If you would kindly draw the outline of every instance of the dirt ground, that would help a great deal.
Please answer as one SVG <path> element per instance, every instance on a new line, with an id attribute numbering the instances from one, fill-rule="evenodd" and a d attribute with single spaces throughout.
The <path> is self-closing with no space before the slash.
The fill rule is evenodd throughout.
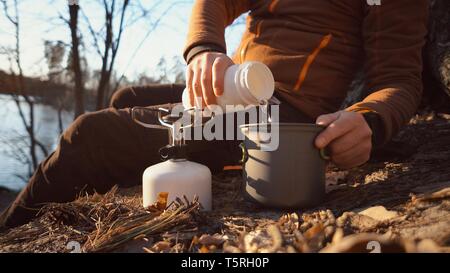
<path id="1" fill-rule="evenodd" d="M 245 200 L 241 197 L 242 183 L 239 172 L 223 174 L 215 177 L 213 184 L 213 212 L 208 213 L 190 210 L 172 224 L 166 226 L 159 224 L 160 229 L 154 229 L 112 248 L 93 248 L 93 238 L 111 238 L 101 236 L 101 217 L 119 222 L 121 214 L 129 217 L 144 212 L 140 205 L 140 188 L 121 190 L 108 201 L 90 200 L 87 219 L 74 217 L 80 213 L 75 210 L 61 209 L 62 215 L 49 211 L 33 222 L 0 235 L 0 252 L 71 252 L 74 248 L 66 246 L 71 240 L 80 243 L 82 251 L 149 252 L 374 252 L 450 252 L 450 115 L 429 113 L 416 116 L 394 140 L 392 144 L 374 154 L 373 159 L 362 167 L 343 172 L 330 165 L 327 175 L 327 200 L 319 207 L 294 211 L 268 210 Z M 102 214 L 94 219 L 92 211 L 120 203 L 122 207 L 114 210 L 118 217 Z M 64 221 L 56 219 L 63 217 Z"/>

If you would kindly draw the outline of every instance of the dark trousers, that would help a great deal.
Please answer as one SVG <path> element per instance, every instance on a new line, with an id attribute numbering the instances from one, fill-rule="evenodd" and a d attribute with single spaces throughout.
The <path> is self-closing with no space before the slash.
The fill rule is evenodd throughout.
<path id="1" fill-rule="evenodd" d="M 95 112 L 85 114 L 76 119 L 61 136 L 57 149 L 40 164 L 27 185 L 20 193 L 15 200 L 0 216 L 0 230 L 6 229 L 27 223 L 36 216 L 37 211 L 46 203 L 53 202 L 62 203 L 72 201 L 82 192 L 93 192 L 104 193 L 111 189 L 116 184 L 120 187 L 130 187 L 140 184 L 143 171 L 149 166 L 161 162 L 158 150 L 168 144 L 168 130 L 142 128 L 131 119 L 131 107 L 138 106 L 152 106 L 161 105 L 168 107 L 175 103 L 180 103 L 184 85 L 151 85 L 153 86 L 129 87 L 116 92 L 111 101 L 110 108 Z M 236 165 L 240 156 L 239 148 L 235 141 L 191 141 L 195 149 L 189 149 L 188 158 L 209 167 L 214 174 L 220 171 L 227 165 Z M 283 102 L 280 106 L 280 122 L 311 122 L 312 120 L 288 104 Z"/>

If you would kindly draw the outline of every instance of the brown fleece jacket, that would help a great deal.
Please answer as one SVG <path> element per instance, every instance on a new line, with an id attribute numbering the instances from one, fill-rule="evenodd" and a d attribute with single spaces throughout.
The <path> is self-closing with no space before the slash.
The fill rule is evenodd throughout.
<path id="1" fill-rule="evenodd" d="M 275 77 L 278 94 L 312 118 L 338 110 L 358 69 L 363 66 L 369 95 L 361 102 L 349 107 L 347 111 L 366 112 L 374 112 L 381 116 L 384 126 L 383 143 L 391 138 L 413 115 L 420 101 L 422 89 L 421 76 L 422 66 L 421 51 L 425 40 L 428 11 L 428 0 L 381 0 L 379 6 L 375 0 L 196 0 L 190 22 L 187 44 L 183 55 L 187 60 L 204 48 L 225 52 L 226 48 L 224 34 L 225 28 L 243 13 L 250 11 L 247 18 L 246 29 L 239 47 L 233 58 L 236 63 L 253 60 L 260 61 L 269 66 Z"/>

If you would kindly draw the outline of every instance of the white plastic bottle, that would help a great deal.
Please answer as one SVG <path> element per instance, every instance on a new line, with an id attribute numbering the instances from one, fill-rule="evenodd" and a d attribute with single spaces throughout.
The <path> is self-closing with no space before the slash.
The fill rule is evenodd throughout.
<path id="1" fill-rule="evenodd" d="M 177 198 L 183 199 L 184 195 L 190 202 L 197 196 L 204 210 L 208 211 L 212 209 L 212 177 L 211 172 L 207 166 L 187 160 L 187 146 L 184 139 L 179 139 L 175 136 L 182 136 L 182 130 L 184 129 L 172 121 L 176 121 L 178 117 L 174 119 L 170 114 L 163 117 L 160 108 L 158 115 L 161 125 L 170 129 L 171 144 L 161 148 L 159 152 L 162 158 L 167 161 L 150 166 L 144 171 L 142 183 L 143 197 L 143 206 L 147 207 L 152 205 L 159 200 L 160 193 L 164 193 L 168 194 L 167 202 L 169 204 Z M 152 124 L 138 123 L 149 128 L 154 128 Z M 170 112 L 165 109 L 165 113 Z"/>
<path id="2" fill-rule="evenodd" d="M 159 194 L 163 192 L 168 193 L 168 204 L 175 200 L 177 196 L 183 200 L 183 196 L 186 196 L 191 202 L 195 196 L 198 196 L 201 204 L 206 211 L 212 210 L 212 177 L 209 168 L 203 165 L 183 159 L 170 159 L 170 160 L 148 167 L 143 174 L 143 206 L 147 207 L 157 202 Z"/>
<path id="3" fill-rule="evenodd" d="M 270 100 L 274 92 L 274 78 L 269 68 L 263 63 L 254 61 L 250 61 L 242 64 L 238 64 L 230 66 L 225 73 L 224 84 L 224 92 L 221 96 L 217 97 L 217 105 L 221 107 L 225 111 L 227 105 L 241 105 L 245 106 L 252 105 L 259 105 L 264 101 Z M 189 95 L 186 88 L 183 94 L 182 99 L 183 105 L 185 109 L 190 108 L 189 101 Z"/>

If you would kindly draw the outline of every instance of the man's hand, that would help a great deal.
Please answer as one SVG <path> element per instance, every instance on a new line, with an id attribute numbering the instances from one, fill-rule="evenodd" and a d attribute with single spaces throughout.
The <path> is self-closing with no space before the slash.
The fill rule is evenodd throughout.
<path id="1" fill-rule="evenodd" d="M 234 64 L 233 62 L 226 54 L 213 52 L 204 52 L 194 57 L 194 58 L 190 63 L 187 69 L 186 77 L 187 83 L 187 89 L 189 93 L 189 103 L 192 107 L 194 105 L 198 106 L 201 103 L 202 109 L 204 106 L 216 104 L 216 96 L 222 96 L 224 89 L 224 79 L 227 68 Z M 202 101 L 200 102 L 195 102 L 195 98 L 202 98 Z"/>
<path id="2" fill-rule="evenodd" d="M 366 163 L 369 159 L 372 147 L 371 136 L 372 136 L 372 132 L 362 114 L 354 112 L 340 111 L 335 113 L 319 116 L 317 119 L 316 124 L 326 126 L 327 127 L 322 133 L 318 135 L 315 141 L 316 147 L 320 149 L 327 147 L 331 153 L 331 159 L 338 167 L 346 169 L 358 166 Z"/>

